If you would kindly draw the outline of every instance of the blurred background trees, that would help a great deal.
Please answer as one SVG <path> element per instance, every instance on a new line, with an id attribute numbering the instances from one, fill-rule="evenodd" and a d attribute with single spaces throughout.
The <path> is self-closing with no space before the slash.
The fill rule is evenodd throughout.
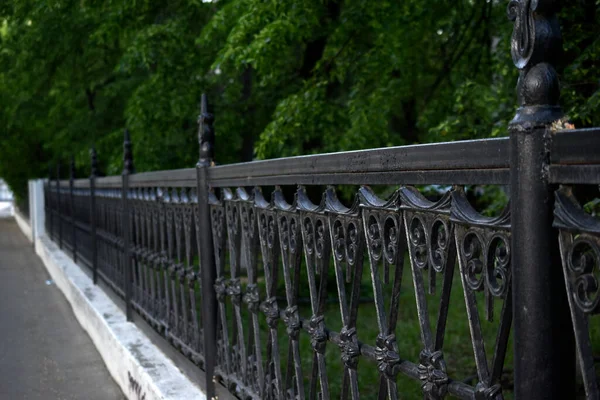
<path id="1" fill-rule="evenodd" d="M 120 173 L 123 127 L 131 129 L 137 171 L 191 167 L 197 160 L 196 119 L 200 94 L 206 91 L 213 106 L 217 136 L 216 159 L 220 163 L 314 153 L 438 141 L 503 136 L 517 104 L 514 93 L 518 73 L 510 60 L 509 43 L 512 25 L 506 18 L 507 1 L 501 0 L 217 0 L 5 0 L 0 3 L 0 172 L 19 197 L 25 193 L 27 178 L 48 176 L 48 168 L 62 162 L 62 176 L 67 177 L 67 159 L 73 153 L 80 178 L 89 174 L 89 148 L 95 144 L 104 174 Z M 559 67 L 563 86 L 563 107 L 577 127 L 600 125 L 599 103 L 600 5 L 596 0 L 574 0 L 565 5 L 560 15 L 566 52 Z"/>

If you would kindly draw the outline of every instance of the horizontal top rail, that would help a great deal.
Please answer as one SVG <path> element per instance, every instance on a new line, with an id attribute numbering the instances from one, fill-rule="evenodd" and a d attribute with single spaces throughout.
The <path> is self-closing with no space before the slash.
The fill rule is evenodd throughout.
<path id="1" fill-rule="evenodd" d="M 256 184 L 291 184 L 295 183 L 308 184 L 360 184 L 364 183 L 387 184 L 395 182 L 408 183 L 457 183 L 508 183 L 508 138 L 499 138 L 404 146 L 293 157 L 218 166 L 209 169 L 209 180 L 212 186 L 248 186 Z M 460 170 L 468 171 L 468 174 L 460 174 Z M 506 169 L 506 173 L 493 170 Z M 480 170 L 473 175 L 474 170 Z"/>
<path id="2" fill-rule="evenodd" d="M 291 157 L 216 166 L 209 168 L 208 177 L 211 186 L 220 187 L 252 186 L 256 185 L 339 184 L 509 184 L 509 138 L 495 138 L 428 144 L 403 146 Z M 197 183 L 196 168 L 147 172 L 129 175 L 129 187 L 195 187 Z M 96 183 L 97 187 L 121 187 L 121 175 L 107 177 L 97 178 Z"/>
<path id="3" fill-rule="evenodd" d="M 257 185 L 368 184 L 509 184 L 509 138 L 485 139 L 403 146 L 281 158 L 215 166 L 209 169 L 208 178 L 211 186 L 220 187 L 253 186 Z M 557 131 L 551 139 L 549 179 L 550 183 L 600 183 L 600 128 Z M 130 175 L 130 187 L 196 187 L 196 168 L 181 169 L 147 172 Z M 100 188 L 119 188 L 123 180 L 120 175 L 96 178 L 96 185 Z M 74 187 L 84 188 L 89 187 L 89 179 L 74 179 Z M 69 186 L 69 180 L 60 180 L 60 187 Z"/>
<path id="4" fill-rule="evenodd" d="M 194 187 L 196 186 L 196 168 L 186 168 L 188 169 L 168 170 L 158 171 L 139 173 L 130 175 L 129 182 L 131 187 L 155 187 L 159 186 Z"/>
<path id="5" fill-rule="evenodd" d="M 494 184 L 505 185 L 509 183 L 509 168 L 498 168 L 495 169 L 424 170 L 404 171 L 330 173 L 316 174 L 284 174 L 260 176 L 252 176 L 224 179 L 213 179 L 210 174 L 213 170 L 209 170 L 209 179 L 211 186 L 216 187 L 236 187 L 270 185 L 388 185 L 417 185 L 438 184 L 443 185 Z"/>
<path id="6" fill-rule="evenodd" d="M 588 129 L 566 130 L 556 132 L 552 138 L 550 156 L 551 154 L 551 163 L 564 165 L 571 164 L 600 164 L 600 128 L 590 128 Z"/>
<path id="7" fill-rule="evenodd" d="M 73 186 L 76 188 L 89 188 L 90 186 L 90 179 L 88 178 L 82 178 L 80 179 L 75 179 L 73 182 Z"/>
<path id="8" fill-rule="evenodd" d="M 588 129 L 564 130 L 556 132 L 552 138 L 550 152 L 550 157 L 549 180 L 551 183 L 574 184 L 600 184 L 600 128 L 590 128 Z"/>
<path id="9" fill-rule="evenodd" d="M 121 187 L 122 183 L 122 176 L 120 175 L 116 175 L 112 176 L 102 177 L 96 178 L 96 186 L 100 188 L 117 188 Z"/>

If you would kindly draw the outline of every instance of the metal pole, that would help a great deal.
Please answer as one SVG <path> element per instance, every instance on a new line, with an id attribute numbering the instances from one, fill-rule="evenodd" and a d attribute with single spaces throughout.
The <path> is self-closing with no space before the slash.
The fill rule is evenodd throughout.
<path id="1" fill-rule="evenodd" d="M 77 255 L 76 232 L 76 224 L 74 198 L 74 190 L 75 168 L 75 164 L 74 159 L 75 158 L 71 157 L 70 166 L 70 177 L 69 181 L 70 199 L 70 215 L 72 242 L 71 241 L 73 260 L 77 264 Z"/>
<path id="2" fill-rule="evenodd" d="M 97 245 L 96 230 L 96 218 L 95 189 L 95 181 L 98 173 L 97 156 L 95 148 L 93 146 L 90 151 L 91 161 L 90 190 L 90 222 L 92 254 L 92 260 L 91 260 L 93 276 L 93 282 L 96 286 L 98 279 Z"/>
<path id="3" fill-rule="evenodd" d="M 36 216 L 37 216 L 34 208 L 35 202 L 33 181 L 29 180 L 28 183 L 28 197 L 29 219 L 32 235 L 32 246 L 35 251 L 35 245 L 37 234 L 36 229 L 37 231 L 37 225 Z"/>
<path id="4" fill-rule="evenodd" d="M 133 321 L 132 296 L 132 270 L 130 246 L 131 225 L 130 221 L 129 202 L 128 198 L 129 186 L 129 177 L 134 171 L 131 143 L 129 131 L 126 129 L 124 133 L 124 141 L 123 146 L 124 154 L 123 156 L 124 166 L 122 174 L 122 210 L 123 232 L 123 250 L 125 274 L 125 291 L 126 313 L 127 321 Z"/>
<path id="5" fill-rule="evenodd" d="M 201 103 L 201 113 L 199 119 L 199 129 L 198 136 L 200 148 L 200 156 L 196 167 L 197 171 L 198 211 L 200 233 L 200 244 L 201 248 L 200 263 L 202 282 L 202 313 L 204 332 L 205 368 L 207 399 L 215 399 L 214 373 L 216 358 L 216 351 L 217 303 L 214 285 L 216 273 L 209 204 L 209 191 L 208 170 L 211 166 L 214 155 L 214 131 L 212 125 L 214 118 L 208 111 L 207 97 L 203 93 Z"/>
<path id="6" fill-rule="evenodd" d="M 48 203 L 47 207 L 48 211 L 48 224 L 49 230 L 48 234 L 52 240 L 56 240 L 54 228 L 53 223 L 53 217 L 54 211 L 52 207 L 54 203 L 52 194 L 51 190 L 52 174 L 52 168 L 49 164 L 49 169 L 48 180 L 45 186 L 45 188 L 47 195 L 47 199 Z"/>
<path id="7" fill-rule="evenodd" d="M 63 246 L 62 229 L 62 218 L 60 194 L 60 161 L 57 165 L 56 169 L 56 173 L 57 201 L 57 212 L 58 218 L 59 238 L 59 247 L 61 250 Z"/>
<path id="8" fill-rule="evenodd" d="M 563 114 L 558 102 L 560 94 L 558 76 L 552 64 L 560 57 L 562 45 L 559 26 L 555 15 L 558 1 L 540 0 L 536 4 L 521 0 L 510 2 L 509 15 L 515 22 L 511 48 L 514 63 L 520 70 L 518 93 L 520 106 L 510 128 L 512 252 L 513 283 L 515 399 L 563 399 L 566 393 L 575 394 L 575 358 L 573 333 L 558 251 L 558 234 L 552 227 L 554 188 L 547 183 L 548 147 L 552 122 L 562 118 Z"/>

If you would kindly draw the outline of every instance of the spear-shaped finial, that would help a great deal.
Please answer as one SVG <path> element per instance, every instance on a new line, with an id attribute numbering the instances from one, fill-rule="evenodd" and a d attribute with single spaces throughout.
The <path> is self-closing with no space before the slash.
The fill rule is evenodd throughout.
<path id="1" fill-rule="evenodd" d="M 130 138 L 130 134 L 128 129 L 125 129 L 124 133 L 123 154 L 123 159 L 124 165 L 123 174 L 130 174 L 135 173 L 135 170 L 133 162 L 132 146 Z"/>
<path id="2" fill-rule="evenodd" d="M 201 101 L 201 111 L 198 119 L 199 127 L 198 133 L 199 147 L 199 160 L 198 165 L 211 165 L 214 157 L 214 144 L 215 138 L 213 126 L 214 118 L 213 114 L 209 113 L 207 98 L 206 94 L 202 94 Z"/>
<path id="3" fill-rule="evenodd" d="M 97 177 L 98 175 L 98 165 L 97 154 L 96 150 L 94 146 L 90 149 L 91 167 L 91 177 Z"/>
<path id="4" fill-rule="evenodd" d="M 70 180 L 74 180 L 75 178 L 75 162 L 74 157 L 75 156 L 71 155 L 69 168 L 70 173 L 70 177 L 69 175 Z"/>

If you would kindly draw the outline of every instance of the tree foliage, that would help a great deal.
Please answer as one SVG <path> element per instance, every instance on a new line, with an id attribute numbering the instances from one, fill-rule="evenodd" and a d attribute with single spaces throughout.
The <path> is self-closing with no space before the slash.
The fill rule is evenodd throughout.
<path id="1" fill-rule="evenodd" d="M 95 144 L 105 174 L 120 172 L 122 131 L 127 126 L 132 133 L 137 171 L 193 166 L 197 157 L 196 118 L 200 94 L 207 91 L 216 117 L 216 159 L 221 163 L 303 154 L 436 141 L 443 141 L 506 135 L 507 124 L 514 113 L 517 72 L 510 59 L 509 44 L 512 25 L 506 18 L 506 1 L 442 0 L 369 1 L 361 0 L 4 0 L 0 5 L 0 173 L 20 196 L 24 193 L 26 178 L 48 176 L 48 166 L 63 162 L 62 175 L 66 176 L 66 159 L 74 154 L 79 177 L 89 174 L 89 147 Z M 600 5 L 594 0 L 571 1 L 560 14 L 566 52 L 559 70 L 563 83 L 563 106 L 577 127 L 600 125 L 599 102 Z"/>

